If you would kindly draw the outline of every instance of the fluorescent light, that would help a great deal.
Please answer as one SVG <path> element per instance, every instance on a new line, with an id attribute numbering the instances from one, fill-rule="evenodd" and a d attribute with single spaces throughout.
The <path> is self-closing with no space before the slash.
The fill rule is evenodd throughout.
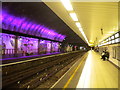
<path id="1" fill-rule="evenodd" d="M 76 22 L 76 25 L 79 29 L 81 26 L 82 25 L 78 22 Z"/>
<path id="2" fill-rule="evenodd" d="M 71 18 L 75 21 L 78 21 L 78 19 L 75 13 L 70 13 Z"/>
<path id="3" fill-rule="evenodd" d="M 89 42 L 89 46 L 92 46 L 94 44 L 90 44 Z"/>
<path id="4" fill-rule="evenodd" d="M 73 10 L 72 6 L 70 2 L 70 0 L 61 0 L 61 1 L 66 9 L 69 11 L 72 11 Z"/>
<path id="5" fill-rule="evenodd" d="M 115 43 L 115 40 L 112 40 L 112 43 Z"/>
<path id="6" fill-rule="evenodd" d="M 84 32 L 82 28 L 79 28 L 80 31 L 88 44 L 90 45 Z"/>
<path id="7" fill-rule="evenodd" d="M 119 38 L 119 33 L 115 34 L 116 39 L 118 36 Z"/>
<path id="8" fill-rule="evenodd" d="M 114 39 L 114 36 L 112 36 L 111 39 Z"/>
<path id="9" fill-rule="evenodd" d="M 109 41 L 109 44 L 113 43 L 111 42 L 113 41 Z"/>
<path id="10" fill-rule="evenodd" d="M 114 40 L 116 41 L 114 42 L 119 42 L 119 38 L 118 38 Z"/>
<path id="11" fill-rule="evenodd" d="M 118 42 L 120 42 L 120 38 L 118 38 Z"/>
<path id="12" fill-rule="evenodd" d="M 108 39 L 105 40 L 108 41 Z"/>

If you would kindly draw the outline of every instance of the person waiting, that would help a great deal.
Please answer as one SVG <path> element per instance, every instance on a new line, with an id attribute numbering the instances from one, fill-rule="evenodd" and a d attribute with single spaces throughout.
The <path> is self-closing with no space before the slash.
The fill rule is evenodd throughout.
<path id="1" fill-rule="evenodd" d="M 109 52 L 107 50 L 105 53 L 106 60 L 109 60 Z"/>
<path id="2" fill-rule="evenodd" d="M 101 59 L 105 60 L 106 55 L 105 54 L 105 50 L 104 52 L 103 50 Z"/>

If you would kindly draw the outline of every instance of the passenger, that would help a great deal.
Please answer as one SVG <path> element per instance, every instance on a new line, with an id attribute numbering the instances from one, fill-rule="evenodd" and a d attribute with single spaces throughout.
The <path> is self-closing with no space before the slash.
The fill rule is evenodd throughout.
<path id="1" fill-rule="evenodd" d="M 107 51 L 105 52 L 106 60 L 109 60 L 109 52 Z"/>
<path id="2" fill-rule="evenodd" d="M 102 56 L 101 60 L 102 58 L 105 62 L 105 56 L 106 58 L 105 51 L 103 51 Z"/>

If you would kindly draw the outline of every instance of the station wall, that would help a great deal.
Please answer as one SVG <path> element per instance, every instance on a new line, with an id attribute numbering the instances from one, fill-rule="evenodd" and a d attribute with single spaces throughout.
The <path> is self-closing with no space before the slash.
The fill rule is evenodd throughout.
<path id="1" fill-rule="evenodd" d="M 13 57 L 16 53 L 17 56 L 27 56 L 37 54 L 41 54 L 55 52 L 59 52 L 60 46 L 60 42 L 55 42 L 47 40 L 42 40 L 35 38 L 26 37 L 22 36 L 16 36 L 11 34 L 1 33 L 0 32 L 1 40 L 2 41 L 0 45 L 1 45 L 2 49 L 2 55 L 7 55 L 6 57 L 13 55 Z M 17 50 L 17 52 L 14 51 Z"/>
<path id="2" fill-rule="evenodd" d="M 2 54 L 3 58 L 19 57 L 24 56 L 36 55 L 50 53 L 59 52 L 61 53 L 74 51 L 78 50 L 85 51 L 86 49 L 85 47 L 81 47 L 76 45 L 68 44 L 64 45 L 64 47 L 62 47 L 62 42 L 53 41 L 40 39 L 36 38 L 27 37 L 23 36 L 19 36 L 11 34 L 4 33 L 0 33 L 1 39 L 2 42 L 1 42 L 0 46 L 2 47 L 2 51 L 0 53 Z M 61 50 L 64 49 L 63 51 Z"/>
<path id="3" fill-rule="evenodd" d="M 100 47 L 99 46 L 99 51 L 100 55 L 104 50 L 107 50 L 108 51 L 110 55 L 109 60 L 113 63 L 119 67 L 120 67 L 120 44 L 111 44 L 113 45 L 108 45 Z"/>

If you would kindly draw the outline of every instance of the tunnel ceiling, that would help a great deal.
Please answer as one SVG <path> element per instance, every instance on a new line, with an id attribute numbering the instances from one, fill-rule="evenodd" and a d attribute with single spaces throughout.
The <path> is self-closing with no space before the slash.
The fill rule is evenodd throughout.
<path id="1" fill-rule="evenodd" d="M 64 35 L 66 35 L 66 39 L 65 42 L 74 43 L 78 43 L 82 45 L 87 45 L 77 34 L 72 31 L 74 30 L 70 30 L 72 29 L 68 26 L 55 14 L 48 6 L 41 2 L 4 2 L 3 4 L 2 2 L 3 9 L 10 11 L 8 12 L 16 16 L 26 17 L 33 21 L 34 22 L 38 23 L 45 26 L 46 27 L 51 28 L 49 29 L 53 29 L 58 33 Z"/>
<path id="2" fill-rule="evenodd" d="M 84 32 L 90 44 L 91 43 L 95 44 L 103 40 L 108 37 L 114 33 L 118 31 L 118 2 L 105 2 L 106 0 L 103 2 L 80 2 L 76 0 L 76 2 L 75 3 L 74 0 L 73 1 L 73 2 L 71 2 L 73 8 L 75 13 L 76 13 L 77 16 L 79 21 L 80 22 Z M 75 23 L 70 16 L 68 11 L 66 10 L 61 2 L 45 2 L 45 4 L 55 12 L 69 27 L 76 33 L 85 41 L 84 37 L 83 36 L 80 32 L 76 25 L 75 24 Z"/>

